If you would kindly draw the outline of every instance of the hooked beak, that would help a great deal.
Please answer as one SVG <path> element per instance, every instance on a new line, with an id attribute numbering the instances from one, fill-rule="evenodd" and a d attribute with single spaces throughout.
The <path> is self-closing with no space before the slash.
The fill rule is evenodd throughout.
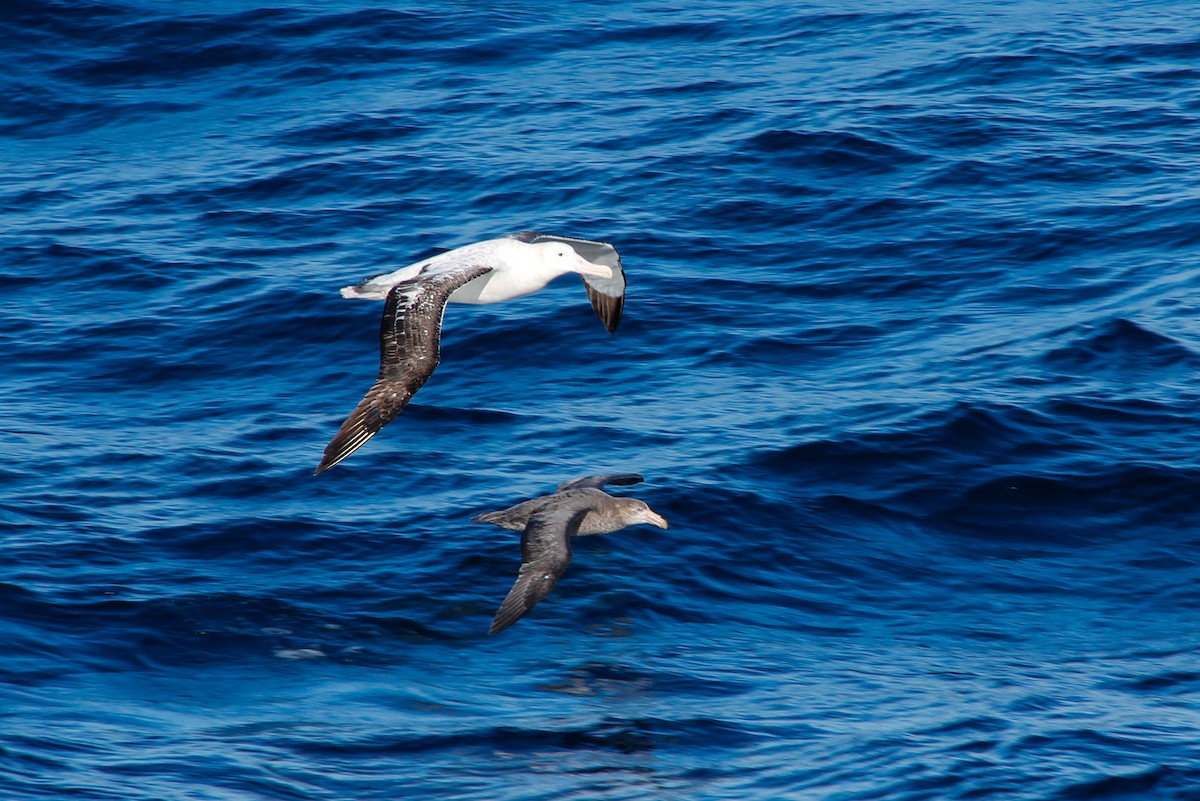
<path id="1" fill-rule="evenodd" d="M 613 272 L 611 268 L 607 266 L 594 263 L 577 254 L 577 259 L 575 271 L 583 276 L 607 279 L 613 278 Z"/>
<path id="2" fill-rule="evenodd" d="M 646 513 L 643 521 L 654 526 L 664 529 L 668 529 L 668 523 L 665 518 L 651 510 Z"/>

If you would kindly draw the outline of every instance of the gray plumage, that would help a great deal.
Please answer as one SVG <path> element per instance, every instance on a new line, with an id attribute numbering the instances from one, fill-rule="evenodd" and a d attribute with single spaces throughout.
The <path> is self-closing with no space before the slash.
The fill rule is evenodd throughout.
<path id="1" fill-rule="evenodd" d="M 516 581 L 497 611 L 487 633 L 495 634 L 512 625 L 548 594 L 571 561 L 570 537 L 609 533 L 641 522 L 666 529 L 668 522 L 639 499 L 611 496 L 600 488 L 608 484 L 627 485 L 640 482 L 643 478 L 635 474 L 615 474 L 589 477 L 566 482 L 553 494 L 525 501 L 507 509 L 478 515 L 471 519 L 475 522 L 482 522 L 521 532 L 522 563 Z"/>
<path id="2" fill-rule="evenodd" d="M 603 498 L 617 499 L 602 491 L 605 485 L 619 485 L 626 486 L 642 482 L 644 478 L 637 474 L 607 474 L 574 479 L 560 484 L 555 493 L 525 501 L 503 510 L 481 514 L 472 518 L 473 522 L 488 523 L 514 531 L 524 531 L 529 518 L 534 511 L 548 508 L 552 499 L 570 490 L 596 489 Z M 614 521 L 602 516 L 599 505 L 593 509 L 587 509 L 576 535 L 589 535 L 609 533 L 623 527 L 619 525 L 612 527 Z"/>

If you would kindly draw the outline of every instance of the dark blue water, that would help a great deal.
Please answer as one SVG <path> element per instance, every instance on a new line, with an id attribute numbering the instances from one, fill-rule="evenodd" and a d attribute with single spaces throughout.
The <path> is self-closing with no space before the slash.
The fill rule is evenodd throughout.
<path id="1" fill-rule="evenodd" d="M 780 2 L 497 4 L 466 13 L 458 5 L 16 2 L 0 12 L 1 291 L 0 338 L 0 795 L 7 799 L 683 799 L 1198 799 L 1200 791 L 1200 60 L 1200 26 L 1191 3 L 833 4 Z M 376 375 L 379 303 L 343 301 L 337 288 L 440 249 L 527 228 L 615 242 L 630 277 L 625 319 L 609 338 L 573 278 L 511 304 L 449 309 L 441 368 L 402 417 L 341 466 L 314 478 L 323 447 Z M 672 521 L 668 532 L 642 527 L 578 543 L 574 564 L 549 598 L 501 636 L 484 633 L 520 559 L 516 535 L 468 521 L 579 475 L 633 470 L 648 482 L 628 489 Z"/>

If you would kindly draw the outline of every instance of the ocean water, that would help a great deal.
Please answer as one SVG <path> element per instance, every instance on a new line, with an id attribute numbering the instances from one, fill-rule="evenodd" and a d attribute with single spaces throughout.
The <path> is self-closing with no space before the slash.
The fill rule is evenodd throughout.
<path id="1" fill-rule="evenodd" d="M 14 0 L 0 12 L 0 290 L 0 642 L 0 798 L 109 800 L 618 799 L 867 801 L 1200 798 L 1200 93 L 1200 26 L 1191 3 L 723 3 L 399 4 Z M 380 304 L 340 299 L 337 288 L 447 248 L 525 228 L 614 242 L 630 286 L 621 329 L 606 335 L 574 278 L 505 305 L 448 309 L 441 367 L 403 415 L 345 463 L 314 477 L 324 446 L 376 376 Z M 642 498 L 672 522 L 580 541 L 564 580 L 526 618 L 494 638 L 485 632 L 519 565 L 518 536 L 468 519 L 597 472 L 642 472 L 647 482 L 615 491 Z"/>

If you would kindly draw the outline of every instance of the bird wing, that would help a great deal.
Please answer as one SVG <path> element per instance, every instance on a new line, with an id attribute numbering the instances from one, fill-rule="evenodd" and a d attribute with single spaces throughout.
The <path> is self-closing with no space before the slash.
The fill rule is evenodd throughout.
<path id="1" fill-rule="evenodd" d="M 322 459 L 315 472 L 319 474 L 343 460 L 399 415 L 411 398 L 430 377 L 440 361 L 440 339 L 442 322 L 448 297 L 455 289 L 491 271 L 491 266 L 465 265 L 452 269 L 434 272 L 397 284 L 387 294 L 380 329 L 380 367 L 376 382 L 342 425 L 326 448 Z"/>
<path id="2" fill-rule="evenodd" d="M 522 536 L 522 562 L 517 579 L 498 609 L 490 625 L 488 633 L 495 634 L 511 626 L 549 593 L 570 562 L 571 554 L 569 539 L 578 529 L 588 509 L 584 504 L 563 508 L 555 508 L 531 514 Z"/>
<path id="3" fill-rule="evenodd" d="M 583 277 L 588 296 L 596 313 L 610 334 L 615 332 L 622 314 L 626 285 L 626 280 L 619 254 L 611 244 L 590 240 L 544 234 L 535 234 L 530 241 L 534 243 L 549 241 L 567 242 L 580 255 L 591 262 L 608 266 L 612 271 L 612 277 L 607 279 L 590 276 Z"/>
<path id="4" fill-rule="evenodd" d="M 602 489 L 607 485 L 613 485 L 626 486 L 641 483 L 644 479 L 640 474 L 622 473 L 620 474 L 608 474 L 596 475 L 570 480 L 559 485 L 556 492 L 563 492 L 568 490 L 586 488 Z"/>

